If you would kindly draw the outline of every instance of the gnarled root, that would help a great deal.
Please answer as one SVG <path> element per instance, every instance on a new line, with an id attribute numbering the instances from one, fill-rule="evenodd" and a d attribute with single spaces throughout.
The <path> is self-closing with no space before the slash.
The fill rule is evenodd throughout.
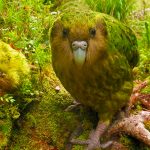
<path id="1" fill-rule="evenodd" d="M 150 94 L 144 94 L 140 93 L 142 89 L 144 89 L 148 84 L 148 82 L 147 81 L 141 82 L 143 81 L 138 81 L 138 85 L 135 87 L 134 88 L 132 92 L 132 94 L 129 101 L 127 111 L 127 113 L 129 113 L 131 109 L 137 101 L 140 101 L 145 108 L 149 110 L 150 110 Z M 137 82 L 136 80 L 135 82 Z"/>
<path id="2" fill-rule="evenodd" d="M 139 114 L 129 116 L 129 117 L 122 119 L 122 120 L 115 123 L 111 126 L 108 132 L 109 136 L 110 135 L 120 132 L 124 132 L 136 138 L 144 143 L 149 146 L 150 146 L 150 132 L 145 128 L 144 123 L 145 122 L 150 121 L 150 111 L 142 111 L 138 113 Z"/>

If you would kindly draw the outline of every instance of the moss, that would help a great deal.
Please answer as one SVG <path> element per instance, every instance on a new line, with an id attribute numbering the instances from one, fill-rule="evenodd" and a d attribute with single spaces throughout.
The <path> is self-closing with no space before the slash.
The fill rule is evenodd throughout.
<path id="1" fill-rule="evenodd" d="M 130 150 L 149 150 L 149 147 L 144 144 L 145 143 L 141 143 L 136 139 L 130 136 L 126 135 L 122 134 L 124 135 L 121 135 L 120 140 L 120 142 L 124 145 Z"/>
<path id="2" fill-rule="evenodd" d="M 148 121 L 144 123 L 146 128 L 150 131 L 150 121 Z"/>
<path id="3" fill-rule="evenodd" d="M 12 127 L 12 121 L 9 111 L 9 106 L 7 105 L 0 105 L 0 149 L 1 149 L 6 146 L 8 146 L 6 145 L 10 142 L 9 141 L 11 135 Z"/>
<path id="4" fill-rule="evenodd" d="M 49 145 L 57 145 L 57 146 L 62 148 L 64 144 L 65 140 L 65 137 L 67 137 L 69 133 L 68 131 L 68 127 L 64 125 L 66 121 L 71 119 L 71 117 L 67 112 L 63 113 L 62 112 L 65 107 L 71 100 L 67 93 L 62 90 L 60 93 L 56 93 L 55 88 L 53 84 L 53 82 L 51 82 L 51 86 L 48 82 L 44 81 L 43 80 L 43 84 L 46 86 L 44 90 L 46 90 L 44 95 L 42 96 L 44 97 L 38 97 L 39 100 L 34 103 L 30 106 L 27 106 L 27 112 L 29 112 L 19 119 L 18 123 L 21 130 L 16 130 L 13 134 L 14 143 L 12 142 L 11 148 L 16 146 L 15 145 L 20 148 L 24 147 L 28 149 L 30 148 L 28 147 L 32 147 L 34 148 L 39 147 L 39 143 L 36 147 L 36 142 L 40 140 L 43 141 L 46 139 L 47 143 L 52 143 Z M 35 136 L 37 136 L 37 140 L 33 140 Z M 53 77 L 49 80 L 53 81 Z M 68 101 L 64 102 L 64 100 L 65 99 Z M 49 86 L 49 88 L 46 87 Z M 22 123 L 23 120 L 23 125 Z M 25 139 L 23 140 L 20 139 Z"/>
<path id="5" fill-rule="evenodd" d="M 132 150 L 134 150 L 133 145 L 133 139 L 126 135 L 122 135 L 120 138 L 120 142 L 128 148 Z"/>
<path id="6" fill-rule="evenodd" d="M 12 49 L 9 45 L 1 41 L 0 42 L 0 53 L 1 51 L 0 60 L 0 71 L 6 74 L 8 79 L 10 79 L 12 86 L 15 87 L 19 85 L 20 85 L 20 82 L 21 84 L 23 78 L 25 77 L 23 76 L 29 75 L 30 70 L 29 67 L 29 66 L 26 59 L 25 60 L 25 56 L 22 53 L 17 51 L 17 50 Z"/>

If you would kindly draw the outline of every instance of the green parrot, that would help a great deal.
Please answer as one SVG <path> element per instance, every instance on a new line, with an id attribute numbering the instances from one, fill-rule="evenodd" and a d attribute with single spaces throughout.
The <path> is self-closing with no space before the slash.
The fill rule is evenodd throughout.
<path id="1" fill-rule="evenodd" d="M 133 81 L 132 68 L 137 64 L 139 59 L 139 55 L 137 49 L 137 42 L 136 37 L 134 33 L 129 27 L 110 16 L 106 14 L 101 13 L 92 11 L 82 0 L 73 0 L 71 1 L 63 1 L 61 5 L 58 9 L 59 13 L 55 22 L 51 30 L 50 41 L 52 52 L 52 64 L 55 72 L 57 76 L 67 91 L 80 103 L 91 108 L 98 113 L 99 117 L 99 122 L 97 127 L 97 131 L 100 131 L 98 139 L 96 142 L 98 144 L 91 144 L 94 140 L 94 135 L 91 139 L 91 143 L 89 145 L 89 150 L 97 147 L 101 147 L 99 140 L 105 130 L 104 128 L 104 124 L 109 124 L 115 114 L 125 106 L 129 100 L 133 87 Z"/>

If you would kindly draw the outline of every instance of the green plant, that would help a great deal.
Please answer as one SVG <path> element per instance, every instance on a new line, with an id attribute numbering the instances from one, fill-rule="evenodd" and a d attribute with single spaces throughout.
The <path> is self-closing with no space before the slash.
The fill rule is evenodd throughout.
<path id="1" fill-rule="evenodd" d="M 15 100 L 11 94 L 5 94 L 4 96 L 0 97 L 0 101 L 5 102 L 3 101 L 10 103 L 14 103 L 15 101 Z"/>
<path id="2" fill-rule="evenodd" d="M 133 5 L 135 1 L 133 0 L 95 0 L 97 1 L 93 0 L 86 0 L 86 1 L 92 9 L 93 9 L 100 12 L 108 14 L 113 16 L 119 20 L 123 20 L 127 19 L 127 17 L 132 10 Z"/>
<path id="3" fill-rule="evenodd" d="M 146 35 L 147 43 L 147 48 L 150 48 L 150 28 L 149 30 L 150 26 L 149 28 L 149 23 L 147 22 L 145 22 Z"/>

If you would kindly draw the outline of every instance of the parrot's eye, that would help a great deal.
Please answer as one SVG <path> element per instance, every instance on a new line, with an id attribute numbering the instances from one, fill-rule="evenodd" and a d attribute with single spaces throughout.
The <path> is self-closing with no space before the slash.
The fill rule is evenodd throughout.
<path id="1" fill-rule="evenodd" d="M 67 36 L 69 32 L 69 30 L 65 28 L 64 28 L 62 32 L 63 36 L 63 37 L 67 37 Z"/>
<path id="2" fill-rule="evenodd" d="M 91 37 L 94 37 L 96 34 L 96 29 L 95 28 L 91 28 L 89 31 Z"/>

